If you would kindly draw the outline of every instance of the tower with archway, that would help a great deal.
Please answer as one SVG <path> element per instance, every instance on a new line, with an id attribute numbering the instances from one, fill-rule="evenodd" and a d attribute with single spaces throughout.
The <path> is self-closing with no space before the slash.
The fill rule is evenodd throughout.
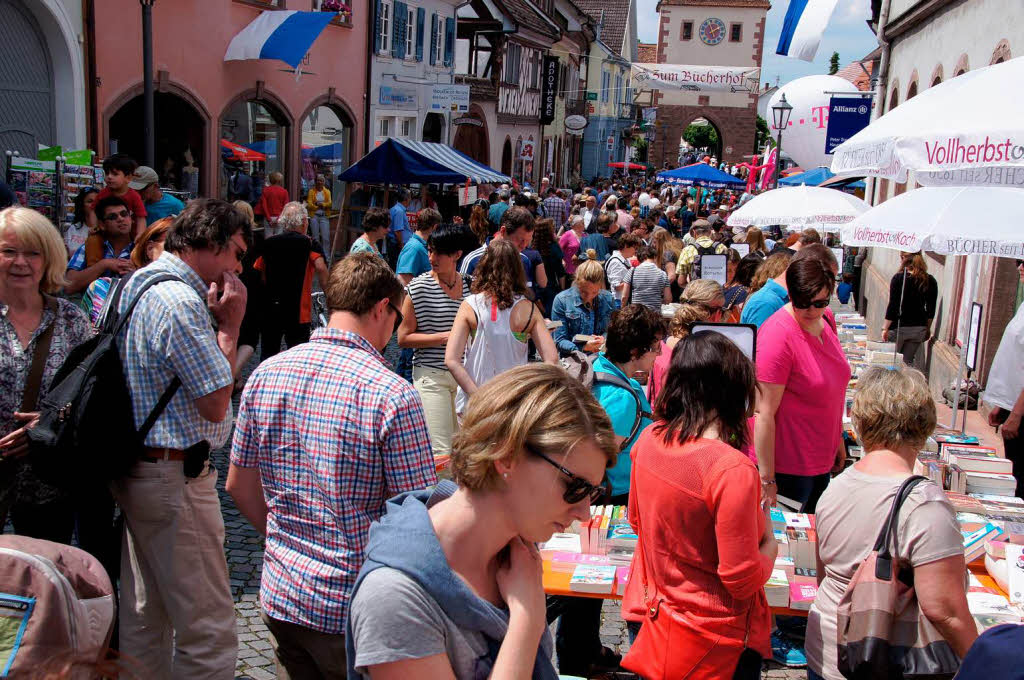
<path id="1" fill-rule="evenodd" d="M 705 0 L 660 0 L 657 6 L 660 18 L 657 51 L 657 63 L 719 66 L 760 67 L 766 13 L 770 6 L 768 0 L 722 0 L 716 3 Z M 698 136 L 709 155 L 729 163 L 740 162 L 755 153 L 757 92 L 739 90 L 726 92 L 654 91 L 654 103 L 658 107 L 656 137 L 651 147 L 651 159 L 657 167 L 679 163 L 679 142 L 685 136 L 694 136 L 695 132 L 713 132 L 714 141 L 707 135 Z"/>

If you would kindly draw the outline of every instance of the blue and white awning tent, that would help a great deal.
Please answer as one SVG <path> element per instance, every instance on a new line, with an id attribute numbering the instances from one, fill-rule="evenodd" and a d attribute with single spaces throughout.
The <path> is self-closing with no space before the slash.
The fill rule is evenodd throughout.
<path id="1" fill-rule="evenodd" d="M 373 184 L 444 183 L 463 184 L 468 180 L 473 184 L 511 182 L 510 178 L 443 144 L 415 141 L 399 138 L 387 138 L 382 143 L 336 178 L 340 181 L 369 183 Z"/>
<path id="2" fill-rule="evenodd" d="M 810 170 L 783 178 L 778 181 L 779 185 L 788 186 L 798 186 L 802 185 L 813 186 L 819 186 L 836 176 L 827 168 L 822 166 Z M 844 188 L 855 189 L 861 189 L 865 188 L 864 182 L 858 180 L 843 184 Z"/>
<path id="3" fill-rule="evenodd" d="M 704 162 L 690 165 L 659 173 L 654 180 L 658 182 L 673 185 L 689 186 L 695 184 L 699 184 L 704 187 L 713 189 L 728 188 L 738 188 L 746 185 L 746 181 L 712 167 Z"/>
<path id="4" fill-rule="evenodd" d="M 263 12 L 232 39 L 223 60 L 278 59 L 296 70 L 316 39 L 327 25 L 338 15 L 333 12 L 308 12 L 281 10 Z"/>

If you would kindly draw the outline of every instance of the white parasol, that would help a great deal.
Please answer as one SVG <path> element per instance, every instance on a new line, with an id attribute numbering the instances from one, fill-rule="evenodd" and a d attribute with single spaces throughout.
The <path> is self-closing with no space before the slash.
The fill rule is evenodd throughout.
<path id="1" fill-rule="evenodd" d="M 918 183 L 931 186 L 993 185 L 1024 186 L 1024 90 L 1019 86 L 1024 80 L 1024 57 L 968 72 L 924 91 L 885 114 L 835 149 L 831 166 L 833 172 L 844 175 L 870 175 L 905 182 L 911 169 Z"/>
<path id="2" fill-rule="evenodd" d="M 838 190 L 801 185 L 774 189 L 756 196 L 730 215 L 727 222 L 728 226 L 756 226 L 787 225 L 793 228 L 813 228 L 826 231 L 835 232 L 870 208 L 868 204 L 857 197 Z"/>
<path id="3" fill-rule="evenodd" d="M 1024 211 L 1024 190 L 1002 187 L 925 187 L 896 196 L 874 207 L 842 227 L 842 241 L 847 246 L 885 247 L 908 252 L 927 251 L 945 255 L 982 255 L 1024 259 L 1024 229 L 1021 222 Z"/>

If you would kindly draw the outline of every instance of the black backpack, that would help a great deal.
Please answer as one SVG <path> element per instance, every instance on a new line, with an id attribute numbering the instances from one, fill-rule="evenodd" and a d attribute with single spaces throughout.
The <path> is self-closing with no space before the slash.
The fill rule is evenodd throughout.
<path id="1" fill-rule="evenodd" d="M 702 267 L 701 258 L 705 255 L 711 255 L 718 254 L 717 252 L 718 244 L 713 244 L 710 246 L 702 246 L 695 243 L 694 247 L 697 251 L 697 255 L 693 263 L 692 273 L 689 279 L 693 280 L 701 278 Z"/>
<path id="2" fill-rule="evenodd" d="M 121 295 L 129 277 L 124 277 L 110 293 L 111 298 L 108 312 L 96 335 L 72 350 L 54 377 L 46 396 L 39 400 L 40 417 L 35 427 L 28 431 L 31 465 L 41 479 L 60 488 L 69 490 L 95 484 L 103 484 L 123 476 L 142 455 L 145 437 L 181 385 L 180 378 L 174 378 L 140 428 L 135 427 L 132 402 L 118 349 L 117 336 L 127 324 L 136 305 L 150 287 L 166 281 L 185 281 L 172 274 L 160 274 L 143 283 L 124 312 L 117 312 Z"/>

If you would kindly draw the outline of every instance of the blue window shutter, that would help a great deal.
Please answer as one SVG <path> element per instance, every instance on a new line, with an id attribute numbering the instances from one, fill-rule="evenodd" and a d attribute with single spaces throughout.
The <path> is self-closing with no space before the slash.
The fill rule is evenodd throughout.
<path id="1" fill-rule="evenodd" d="M 381 40 L 382 4 L 381 0 L 376 0 L 375 7 L 375 23 L 374 46 L 374 53 L 379 53 L 381 49 Z"/>
<path id="2" fill-rule="evenodd" d="M 423 57 L 424 32 L 425 18 L 425 12 L 424 8 L 420 7 L 416 9 L 416 60 L 422 63 Z"/>
<path id="3" fill-rule="evenodd" d="M 393 9 L 392 56 L 401 59 L 405 57 L 406 43 L 407 13 L 406 4 L 397 1 L 393 3 Z"/>
<path id="4" fill-rule="evenodd" d="M 437 14 L 433 13 L 431 16 L 431 36 L 429 48 L 429 62 L 431 65 L 435 65 L 436 59 L 436 50 L 435 45 L 437 44 L 438 34 L 438 25 Z"/>
<path id="5" fill-rule="evenodd" d="M 455 36 L 455 31 L 456 23 L 454 18 L 445 18 L 445 25 L 444 61 L 444 66 L 449 67 L 453 65 L 453 59 Z"/>

